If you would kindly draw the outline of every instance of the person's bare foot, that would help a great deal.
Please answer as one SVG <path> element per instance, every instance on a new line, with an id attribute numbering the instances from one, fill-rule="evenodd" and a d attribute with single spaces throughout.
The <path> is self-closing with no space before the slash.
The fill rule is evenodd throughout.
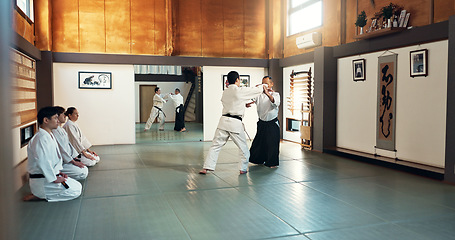
<path id="1" fill-rule="evenodd" d="M 34 195 L 30 193 L 31 194 L 29 194 L 25 196 L 24 196 L 22 200 L 25 201 L 38 201 L 45 200 L 40 198 L 39 198 Z"/>
<path id="2" fill-rule="evenodd" d="M 201 169 L 203 170 L 199 171 L 199 174 L 205 175 L 206 174 L 210 171 L 211 171 L 213 170 L 205 169 Z"/>
<path id="3" fill-rule="evenodd" d="M 240 172 L 239 170 L 240 174 L 246 174 L 247 172 L 248 171 L 244 171 L 240 170 Z"/>
<path id="4" fill-rule="evenodd" d="M 268 168 L 278 168 L 278 166 L 271 166 Z"/>
<path id="5" fill-rule="evenodd" d="M 186 132 L 186 128 L 184 128 L 179 131 L 181 132 Z"/>
<path id="6" fill-rule="evenodd" d="M 144 132 L 148 131 L 146 130 L 148 129 L 144 129 Z"/>

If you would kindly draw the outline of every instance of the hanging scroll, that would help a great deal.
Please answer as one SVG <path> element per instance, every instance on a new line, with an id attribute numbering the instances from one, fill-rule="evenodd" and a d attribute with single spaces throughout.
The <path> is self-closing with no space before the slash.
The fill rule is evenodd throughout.
<path id="1" fill-rule="evenodd" d="M 377 114 L 376 146 L 378 148 L 393 151 L 395 150 L 396 107 L 396 89 L 397 73 L 396 69 L 397 63 L 397 55 L 395 54 L 378 58 L 378 91 Z"/>

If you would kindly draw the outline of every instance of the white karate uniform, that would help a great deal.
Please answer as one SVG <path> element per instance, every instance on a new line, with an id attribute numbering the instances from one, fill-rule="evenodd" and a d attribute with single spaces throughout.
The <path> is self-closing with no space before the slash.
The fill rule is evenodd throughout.
<path id="1" fill-rule="evenodd" d="M 39 198 L 45 199 L 50 202 L 71 200 L 81 195 L 82 187 L 80 183 L 70 177 L 67 178 L 66 183 L 69 187 L 67 190 L 61 183 L 53 183 L 57 179 L 56 175 L 63 169 L 62 164 L 62 160 L 58 145 L 53 134 L 52 134 L 41 128 L 30 141 L 27 148 L 28 158 L 28 162 L 27 169 L 30 174 L 40 174 L 44 175 L 44 178 L 30 178 L 29 183 L 32 194 Z"/>
<path id="2" fill-rule="evenodd" d="M 257 111 L 259 118 L 263 121 L 270 121 L 278 117 L 278 114 L 280 102 L 280 97 L 279 93 L 275 92 L 273 92 L 269 93 L 273 96 L 274 100 L 273 104 L 265 93 L 261 94 L 253 100 L 254 100 L 257 106 Z M 279 126 L 279 122 L 276 122 L 278 126 Z"/>
<path id="3" fill-rule="evenodd" d="M 212 143 L 204 163 L 203 169 L 215 170 L 216 163 L 218 159 L 219 152 L 226 143 L 229 138 L 233 138 L 232 139 L 239 149 L 239 155 L 240 159 L 239 168 L 242 171 L 247 171 L 249 159 L 249 152 L 246 140 L 243 124 L 241 120 L 234 118 L 225 116 L 221 116 Z M 223 105 L 222 115 L 229 114 L 235 116 L 243 117 L 245 110 L 245 104 L 250 100 L 255 98 L 263 92 L 263 86 L 261 85 L 254 87 L 239 87 L 234 84 L 230 84 L 228 88 L 224 90 L 221 101 Z"/>
<path id="4" fill-rule="evenodd" d="M 78 154 L 81 154 L 83 150 L 89 149 L 92 145 L 82 132 L 76 122 L 74 122 L 68 119 L 63 128 L 67 132 L 68 136 L 68 138 L 71 144 L 76 150 Z M 86 158 L 82 153 L 81 162 L 83 163 L 87 166 L 92 166 L 99 162 L 100 161 L 100 157 L 92 154 L 88 152 L 85 152 L 95 158 L 95 160 L 93 160 Z"/>
<path id="5" fill-rule="evenodd" d="M 165 97 L 165 98 L 169 98 L 173 101 L 174 107 L 175 108 L 180 107 L 178 106 L 183 105 L 183 97 L 180 93 L 175 95 L 169 94 L 168 93 Z"/>
<path id="6" fill-rule="evenodd" d="M 58 128 L 52 130 L 56 140 L 62 157 L 63 163 L 63 169 L 60 171 L 75 179 L 80 180 L 85 179 L 88 175 L 88 168 L 86 167 L 81 168 L 71 163 L 72 160 L 78 156 L 78 152 L 74 148 L 69 141 L 67 132 L 61 127 L 59 125 Z M 96 161 L 90 160 L 94 164 Z"/>
<path id="7" fill-rule="evenodd" d="M 156 117 L 160 123 L 159 128 L 159 129 L 163 130 L 164 129 L 165 119 L 164 113 L 163 111 L 156 108 L 157 107 L 161 109 L 162 109 L 164 104 L 166 101 L 166 100 L 162 98 L 159 94 L 155 94 L 153 98 L 153 107 L 152 107 L 150 115 L 147 121 L 145 126 L 145 130 L 149 130 L 151 127 Z"/>

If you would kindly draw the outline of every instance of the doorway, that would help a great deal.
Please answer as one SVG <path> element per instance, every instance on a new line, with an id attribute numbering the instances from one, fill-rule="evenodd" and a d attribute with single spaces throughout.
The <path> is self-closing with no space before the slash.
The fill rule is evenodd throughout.
<path id="1" fill-rule="evenodd" d="M 139 92 L 140 112 L 140 122 L 143 123 L 147 122 L 148 119 L 152 108 L 153 106 L 153 98 L 155 94 L 155 89 L 158 85 L 140 85 L 139 88 Z"/>

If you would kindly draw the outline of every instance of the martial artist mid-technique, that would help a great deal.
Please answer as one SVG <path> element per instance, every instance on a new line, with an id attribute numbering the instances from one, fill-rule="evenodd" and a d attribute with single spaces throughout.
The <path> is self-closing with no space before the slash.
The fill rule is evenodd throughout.
<path id="1" fill-rule="evenodd" d="M 29 200 L 44 199 L 50 202 L 63 201 L 70 200 L 76 198 L 81 195 L 82 187 L 80 183 L 60 171 L 63 170 L 61 154 L 54 136 L 51 131 L 57 128 L 59 124 L 57 110 L 53 107 L 45 107 L 38 112 L 37 120 L 40 126 L 38 131 L 33 137 L 28 144 L 27 150 L 28 158 L 28 165 L 27 167 L 30 178 L 29 183 L 32 194 L 24 197 L 24 200 Z"/>
<path id="2" fill-rule="evenodd" d="M 65 110 L 63 107 L 57 106 L 56 105 L 56 109 L 58 113 L 59 126 L 57 128 L 52 130 L 57 142 L 60 152 L 62 156 L 63 164 L 63 168 L 60 172 L 67 174 L 68 176 L 77 180 L 81 180 L 86 178 L 88 174 L 88 169 L 81 161 L 78 157 L 78 153 L 74 148 L 69 141 L 67 132 L 61 127 L 66 121 L 66 115 L 64 114 Z"/>
<path id="3" fill-rule="evenodd" d="M 146 131 L 150 129 L 152 125 L 155 120 L 156 117 L 160 123 L 159 128 L 160 131 L 164 131 L 165 117 L 165 115 L 162 109 L 164 104 L 167 101 L 160 96 L 161 92 L 160 88 L 156 86 L 155 90 L 155 94 L 153 98 L 153 107 L 152 107 L 150 115 L 146 123 L 144 131 Z"/>
<path id="4" fill-rule="evenodd" d="M 267 85 L 263 84 L 256 87 L 240 87 L 239 73 L 232 71 L 227 74 L 229 84 L 228 88 L 224 90 L 221 100 L 223 105 L 222 116 L 221 116 L 209 151 L 204 163 L 203 169 L 198 173 L 205 174 L 209 171 L 214 171 L 221 147 L 225 145 L 228 139 L 231 138 L 239 149 L 240 162 L 239 164 L 240 174 L 248 173 L 247 172 L 249 157 L 249 152 L 245 136 L 244 128 L 242 123 L 242 119 L 245 111 L 247 101 L 257 97 L 264 91 L 266 91 Z"/>
<path id="5" fill-rule="evenodd" d="M 263 78 L 262 83 L 268 85 L 268 89 L 263 93 L 253 100 L 255 101 L 246 105 L 249 107 L 252 103 L 256 103 L 259 120 L 257 124 L 257 132 L 250 149 L 250 157 L 249 162 L 257 164 L 263 164 L 268 167 L 275 168 L 279 166 L 279 161 L 280 128 L 278 118 L 278 114 L 280 102 L 280 95 L 272 90 L 273 84 L 271 77 L 267 76 Z"/>
<path id="6" fill-rule="evenodd" d="M 175 115 L 175 125 L 174 130 L 182 132 L 186 131 L 185 125 L 184 122 L 184 112 L 183 97 L 180 93 L 180 89 L 176 88 L 175 90 L 175 94 L 170 93 L 164 97 L 167 98 L 171 98 L 174 104 L 175 110 L 176 108 Z"/>
<path id="7" fill-rule="evenodd" d="M 81 156 L 81 162 L 88 166 L 93 166 L 100 161 L 100 157 L 93 151 L 89 149 L 92 145 L 82 132 L 76 122 L 79 118 L 79 113 L 77 109 L 73 107 L 69 107 L 65 113 L 66 116 L 68 116 L 68 120 L 63 127 L 66 131 L 68 135 L 68 138 L 71 144 Z"/>

